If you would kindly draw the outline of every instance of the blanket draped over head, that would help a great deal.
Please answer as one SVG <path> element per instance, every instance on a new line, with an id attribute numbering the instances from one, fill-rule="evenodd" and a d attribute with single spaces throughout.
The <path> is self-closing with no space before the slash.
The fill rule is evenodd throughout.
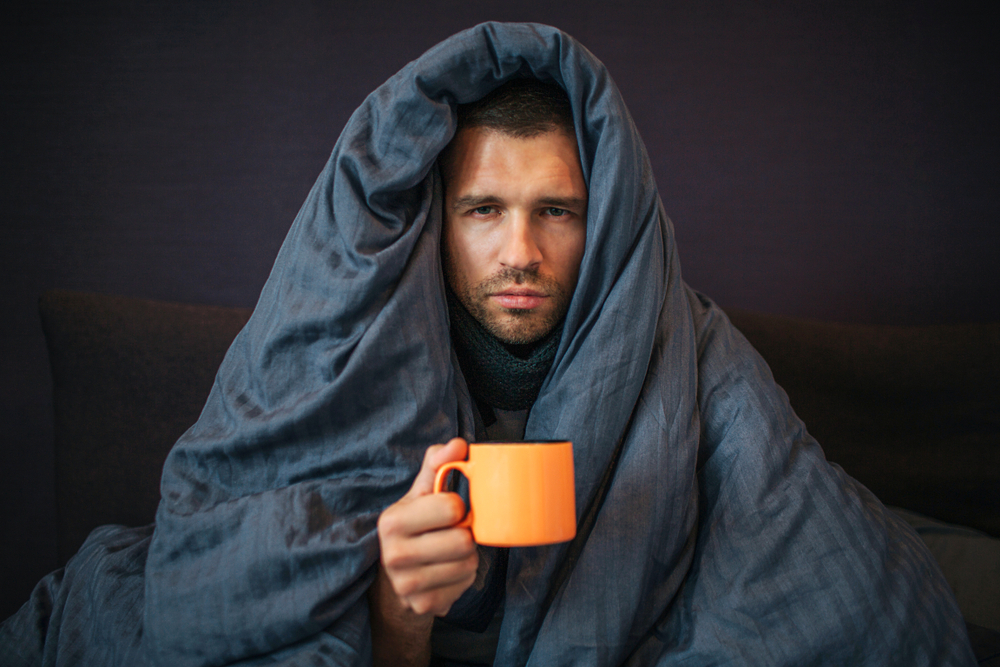
<path id="1" fill-rule="evenodd" d="M 428 446 L 458 435 L 474 438 L 473 403 L 452 351 L 440 255 L 441 183 L 434 161 L 455 133 L 455 105 L 473 101 L 512 77 L 533 76 L 563 86 L 571 101 L 588 197 L 586 249 L 554 362 L 527 419 L 527 439 L 568 439 L 574 443 L 578 512 L 587 512 L 620 441 L 620 454 L 606 495 L 564 578 L 557 577 L 571 544 L 510 550 L 497 665 L 807 664 L 944 665 L 973 663 L 962 619 L 943 578 L 917 536 L 837 466 L 828 463 L 758 355 L 715 305 L 682 282 L 671 224 L 659 199 L 643 144 L 608 72 L 585 48 L 560 31 L 540 25 L 482 24 L 436 46 L 373 92 L 352 116 L 287 237 L 252 318 L 229 350 L 200 420 L 177 442 L 166 463 L 154 532 L 105 528 L 95 533 L 63 573 L 52 576 L 28 606 L 46 617 L 45 664 L 154 664 L 161 665 L 366 664 L 371 654 L 366 593 L 378 562 L 377 516 L 407 492 Z"/>

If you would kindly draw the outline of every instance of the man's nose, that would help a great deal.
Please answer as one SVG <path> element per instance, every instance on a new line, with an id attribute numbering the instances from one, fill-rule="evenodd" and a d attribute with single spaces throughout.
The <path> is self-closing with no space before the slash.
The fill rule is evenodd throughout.
<path id="1" fill-rule="evenodd" d="M 536 240 L 529 215 L 517 212 L 510 212 L 503 231 L 502 245 L 499 255 L 499 261 L 504 266 L 520 270 L 530 270 L 535 268 L 542 262 L 542 254 Z"/>

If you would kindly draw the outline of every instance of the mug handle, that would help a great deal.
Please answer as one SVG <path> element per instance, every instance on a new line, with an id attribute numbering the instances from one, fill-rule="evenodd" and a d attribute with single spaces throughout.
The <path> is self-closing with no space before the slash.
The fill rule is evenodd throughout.
<path id="1" fill-rule="evenodd" d="M 455 461 L 446 463 L 439 467 L 436 473 L 433 489 L 433 493 L 441 493 L 448 472 L 452 470 L 457 470 L 467 477 L 469 477 L 466 466 L 468 465 L 468 461 Z M 466 528 L 472 526 L 472 511 L 471 505 L 464 518 L 458 523 L 454 527 Z"/>

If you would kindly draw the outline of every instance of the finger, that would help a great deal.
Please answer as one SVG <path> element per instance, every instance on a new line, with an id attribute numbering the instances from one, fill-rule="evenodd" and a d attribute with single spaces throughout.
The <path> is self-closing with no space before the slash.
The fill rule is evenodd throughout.
<path id="1" fill-rule="evenodd" d="M 400 570 L 386 569 L 389 578 L 398 595 L 402 597 L 410 597 L 468 581 L 470 577 L 474 579 L 478 562 L 478 556 L 472 556 L 458 560 L 434 563 L 412 568 L 405 568 Z"/>
<path id="2" fill-rule="evenodd" d="M 452 564 L 440 564 L 433 566 L 433 572 L 421 572 L 425 577 L 409 579 L 400 578 L 393 582 L 394 587 L 398 585 L 403 592 L 396 591 L 401 601 L 419 614 L 431 612 L 440 615 L 445 614 L 453 603 L 476 581 L 476 561 L 472 560 Z"/>
<path id="3" fill-rule="evenodd" d="M 471 586 L 475 579 L 474 575 L 468 582 L 463 582 L 450 586 L 440 588 L 425 594 L 408 598 L 401 598 L 415 613 L 423 615 L 429 613 L 439 617 L 446 616 L 454 602 Z"/>
<path id="4" fill-rule="evenodd" d="M 425 454 L 421 468 L 406 497 L 415 497 L 430 494 L 433 490 L 433 483 L 438 468 L 448 462 L 463 460 L 467 457 L 467 442 L 461 438 L 454 438 L 444 445 L 434 445 L 428 448 Z"/>
<path id="5" fill-rule="evenodd" d="M 390 541 L 414 538 L 426 532 L 450 528 L 459 522 L 466 514 L 465 502 L 455 493 L 446 492 L 437 494 L 431 494 L 399 502 L 386 509 L 378 519 L 378 531 L 381 539 Z"/>
<path id="6" fill-rule="evenodd" d="M 452 562 L 467 559 L 476 555 L 476 546 L 468 529 L 460 528 L 426 532 L 412 539 L 387 540 L 381 554 L 383 563 L 387 569 L 395 571 L 420 567 L 441 562 Z"/>

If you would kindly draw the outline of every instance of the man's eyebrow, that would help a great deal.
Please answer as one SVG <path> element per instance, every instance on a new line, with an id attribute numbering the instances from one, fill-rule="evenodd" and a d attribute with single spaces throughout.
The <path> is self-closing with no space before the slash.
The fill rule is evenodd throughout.
<path id="1" fill-rule="evenodd" d="M 588 200 L 586 198 L 572 197 L 547 197 L 542 199 L 538 202 L 541 206 L 557 208 L 563 208 L 573 210 L 582 210 L 586 209 Z"/>
<path id="2" fill-rule="evenodd" d="M 502 203 L 501 198 L 493 195 L 478 195 L 474 194 L 456 198 L 451 205 L 451 210 L 471 209 L 490 204 Z"/>
<path id="3" fill-rule="evenodd" d="M 478 195 L 474 194 L 456 198 L 451 205 L 451 209 L 456 211 L 468 209 L 472 209 L 491 204 L 503 204 L 502 198 L 492 195 Z M 538 201 L 538 205 L 545 207 L 562 208 L 581 211 L 587 208 L 587 199 L 578 197 L 544 197 Z"/>

